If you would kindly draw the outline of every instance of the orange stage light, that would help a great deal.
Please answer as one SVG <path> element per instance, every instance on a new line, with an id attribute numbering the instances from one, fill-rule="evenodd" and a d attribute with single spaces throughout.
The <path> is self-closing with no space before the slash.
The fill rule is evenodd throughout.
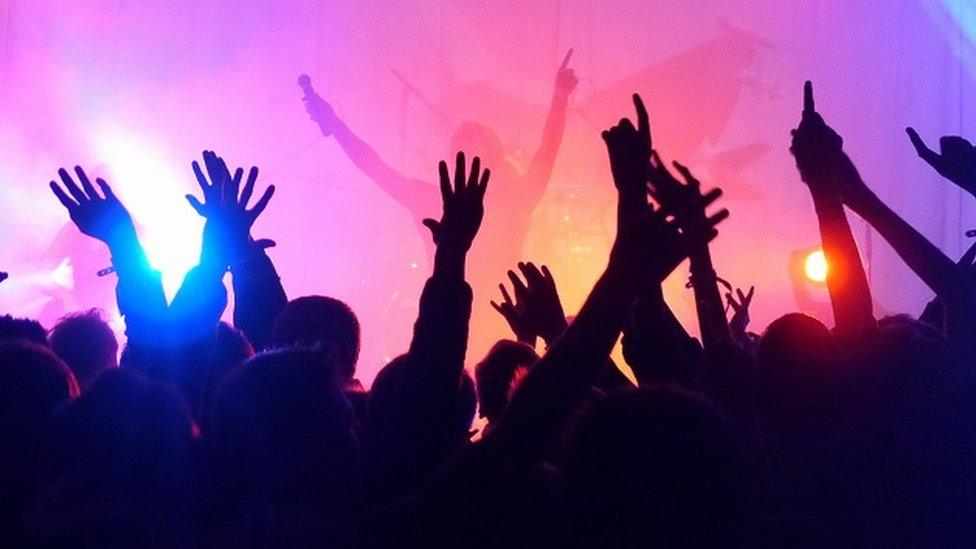
<path id="1" fill-rule="evenodd" d="M 811 281 L 821 283 L 826 281 L 829 266 L 828 265 L 826 258 L 822 249 L 819 248 L 809 253 L 804 260 L 804 275 Z"/>

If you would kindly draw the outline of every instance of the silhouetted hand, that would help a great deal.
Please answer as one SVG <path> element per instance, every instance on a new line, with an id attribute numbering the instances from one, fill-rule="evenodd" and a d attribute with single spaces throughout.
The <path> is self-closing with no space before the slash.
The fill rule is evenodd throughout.
<path id="1" fill-rule="evenodd" d="M 71 219 L 82 233 L 110 244 L 117 239 L 135 235 L 135 228 L 130 214 L 114 194 L 108 184 L 100 178 L 95 180 L 103 195 L 98 193 L 81 167 L 76 166 L 75 171 L 81 184 L 80 189 L 65 168 L 61 168 L 58 172 L 67 193 L 54 181 L 49 182 L 51 189 L 68 211 Z"/>
<path id="2" fill-rule="evenodd" d="M 445 161 L 439 162 L 440 186 L 443 205 L 443 213 L 440 221 L 430 218 L 423 219 L 423 224 L 431 231 L 434 242 L 438 247 L 447 246 L 458 246 L 465 251 L 469 249 L 481 225 L 484 213 L 484 198 L 490 176 L 490 169 L 481 170 L 479 157 L 474 157 L 470 167 L 470 173 L 466 174 L 466 164 L 464 152 L 457 152 L 453 184 Z"/>
<path id="3" fill-rule="evenodd" d="M 269 247 L 275 244 L 269 240 L 254 241 L 250 235 L 250 230 L 257 218 L 267 206 L 275 191 L 275 186 L 269 186 L 252 208 L 248 209 L 258 174 L 258 167 L 252 167 L 249 171 L 247 180 L 242 190 L 240 186 L 244 171 L 239 167 L 232 177 L 224 160 L 211 151 L 204 151 L 203 157 L 207 172 L 206 176 L 197 161 L 191 164 L 203 194 L 204 202 L 191 195 L 185 197 L 197 213 L 206 219 L 204 246 L 209 252 L 216 253 L 224 261 L 229 262 L 242 258 L 250 246 Z"/>
<path id="4" fill-rule="evenodd" d="M 493 300 L 490 302 L 493 308 L 504 318 L 519 342 L 528 343 L 534 347 L 537 335 L 534 330 L 530 327 L 530 322 L 525 312 L 525 306 L 517 297 L 514 301 L 503 283 L 499 283 L 499 288 L 502 295 L 502 300 L 500 303 Z M 516 296 L 518 296 L 516 284 Z"/>
<path id="5" fill-rule="evenodd" d="M 747 294 L 740 289 L 736 289 L 738 300 L 733 296 L 732 292 L 727 293 L 725 296 L 729 305 L 733 311 L 733 315 L 729 323 L 730 329 L 739 336 L 745 335 L 750 321 L 749 308 L 755 292 L 755 287 L 751 286 Z"/>
<path id="6" fill-rule="evenodd" d="M 628 197 L 646 197 L 646 184 L 651 153 L 651 137 L 647 112 L 639 94 L 633 94 L 633 100 L 637 113 L 637 127 L 627 118 L 622 118 L 617 125 L 605 131 L 601 135 L 607 146 L 614 183 L 619 193 Z"/>
<path id="7" fill-rule="evenodd" d="M 918 155 L 941 175 L 972 195 L 976 196 L 976 148 L 967 140 L 958 136 L 945 136 L 940 139 L 940 153 L 936 153 L 928 147 L 913 128 L 909 127 L 906 131 Z"/>
<path id="8" fill-rule="evenodd" d="M 569 62 L 574 50 L 570 49 L 565 56 L 557 72 L 556 79 L 556 94 L 561 97 L 568 97 L 578 84 L 578 80 L 573 69 L 569 68 Z"/>
<path id="9" fill-rule="evenodd" d="M 312 120 L 318 124 L 323 134 L 327 136 L 333 134 L 337 125 L 339 120 L 331 104 L 326 101 L 313 90 L 309 81 L 308 86 L 303 86 L 305 93 L 303 100 L 305 103 L 305 109 Z"/>
<path id="10" fill-rule="evenodd" d="M 518 336 L 520 332 L 541 337 L 549 345 L 560 335 L 567 325 L 565 314 L 551 273 L 547 267 L 543 265 L 540 270 L 534 263 L 518 263 L 518 267 L 525 282 L 513 271 L 508 271 L 509 278 L 512 283 L 516 299 L 513 303 L 504 285 L 499 284 L 504 300 L 501 304 L 491 301 L 492 305 L 509 323 Z"/>
<path id="11" fill-rule="evenodd" d="M 804 86 L 804 105 L 801 121 L 798 127 L 791 131 L 792 138 L 790 151 L 794 156 L 802 180 L 813 188 L 822 188 L 829 185 L 837 171 L 846 158 L 843 152 L 843 139 L 832 128 L 828 126 L 821 115 L 816 113 L 811 82 L 807 81 Z"/>
<path id="12" fill-rule="evenodd" d="M 4 272 L 0 272 L 0 283 L 1 283 L 7 279 L 9 278 L 9 277 L 8 273 Z"/>
<path id="13" fill-rule="evenodd" d="M 661 208 L 653 212 L 649 204 L 645 213 L 628 221 L 620 226 L 611 251 L 607 272 L 634 285 L 635 289 L 642 291 L 650 285 L 660 284 L 688 254 L 693 247 L 706 244 L 718 234 L 714 227 L 729 216 L 725 209 L 706 219 L 707 225 L 706 230 L 682 235 L 676 220 L 668 220 L 668 215 Z"/>
<path id="14" fill-rule="evenodd" d="M 666 213 L 674 215 L 678 225 L 686 232 L 701 232 L 710 230 L 710 224 L 706 214 L 706 207 L 722 195 L 721 189 L 714 188 L 704 195 L 701 191 L 701 184 L 686 167 L 675 161 L 673 165 L 681 174 L 685 182 L 681 182 L 671 174 L 661 160 L 657 152 L 653 150 L 649 175 L 651 194 Z"/>

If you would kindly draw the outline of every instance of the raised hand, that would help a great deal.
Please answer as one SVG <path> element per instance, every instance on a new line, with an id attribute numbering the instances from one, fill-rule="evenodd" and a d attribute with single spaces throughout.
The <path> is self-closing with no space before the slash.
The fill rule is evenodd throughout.
<path id="1" fill-rule="evenodd" d="M 240 185 L 245 171 L 240 167 L 231 175 L 224 160 L 211 151 L 204 151 L 203 156 L 207 174 L 205 175 L 198 162 L 194 161 L 192 167 L 203 194 L 204 202 L 191 195 L 185 197 L 197 213 L 206 219 L 204 253 L 214 253 L 224 262 L 230 262 L 244 257 L 249 246 L 269 247 L 274 245 L 273 241 L 267 240 L 254 241 L 250 235 L 251 227 L 267 206 L 275 191 L 274 185 L 269 186 L 251 209 L 247 208 L 252 196 L 259 171 L 257 167 L 252 167 L 242 189 Z"/>
<path id="2" fill-rule="evenodd" d="M 751 286 L 747 294 L 740 289 L 736 289 L 737 299 L 730 290 L 725 296 L 729 306 L 733 311 L 733 315 L 729 323 L 730 328 L 734 334 L 740 335 L 745 335 L 748 326 L 750 322 L 749 308 L 755 293 L 755 287 Z"/>
<path id="3" fill-rule="evenodd" d="M 557 72 L 556 79 L 556 93 L 562 97 L 568 97 L 578 84 L 578 79 L 573 69 L 569 67 L 569 62 L 574 50 L 570 49 L 565 56 Z"/>
<path id="4" fill-rule="evenodd" d="M 50 187 L 58 199 L 68 211 L 70 218 L 82 233 L 102 241 L 110 245 L 118 239 L 135 236 L 135 228 L 130 214 L 114 194 L 108 184 L 100 178 L 95 179 L 102 194 L 99 193 L 81 167 L 75 166 L 75 172 L 82 187 L 77 185 L 66 169 L 62 168 L 58 172 L 66 192 L 54 181 L 50 181 Z"/>
<path id="5" fill-rule="evenodd" d="M 554 278 L 547 266 L 537 267 L 533 262 L 523 263 L 519 262 L 518 267 L 526 281 L 525 308 L 531 327 L 547 344 L 551 344 L 560 335 L 567 325 L 566 317 L 555 283 Z M 513 271 L 509 271 L 509 278 L 514 281 L 518 278 Z"/>
<path id="6" fill-rule="evenodd" d="M 670 173 L 659 157 L 658 153 L 654 151 L 651 158 L 651 166 L 649 172 L 651 195 L 669 215 L 674 215 L 678 224 L 684 232 L 697 231 L 709 231 L 710 225 L 706 212 L 706 207 L 722 195 L 721 189 L 715 188 L 702 195 L 700 181 L 695 178 L 687 168 L 676 161 L 672 163 L 685 181 L 681 182 Z M 719 213 L 724 217 L 728 215 L 727 209 Z"/>
<path id="7" fill-rule="evenodd" d="M 302 75 L 298 81 L 304 92 L 305 109 L 312 120 L 318 124 L 323 134 L 327 136 L 332 135 L 338 123 L 338 118 L 332 106 L 315 92 L 310 79 L 306 75 Z"/>
<path id="8" fill-rule="evenodd" d="M 453 183 L 445 161 L 439 162 L 440 188 L 443 205 L 443 213 L 440 220 L 429 218 L 423 219 L 423 224 L 431 231 L 434 242 L 439 247 L 457 247 L 465 251 L 469 250 L 474 238 L 479 230 L 484 214 L 484 198 L 490 176 L 490 169 L 481 170 L 480 158 L 476 156 L 471 163 L 470 172 L 466 172 L 465 156 L 463 152 L 457 152 Z"/>
<path id="9" fill-rule="evenodd" d="M 524 282 L 514 271 L 508 271 L 508 276 L 512 284 L 516 299 L 514 303 L 503 283 L 499 285 L 503 296 L 502 303 L 491 302 L 492 306 L 507 320 L 520 341 L 525 341 L 518 335 L 521 333 L 533 341 L 536 336 L 541 337 L 548 344 L 552 344 L 567 326 L 565 314 L 551 273 L 545 265 L 540 268 L 530 262 L 518 264 L 518 268 L 524 278 Z"/>
<path id="10" fill-rule="evenodd" d="M 601 135 L 607 146 L 614 183 L 620 194 L 632 201 L 642 200 L 646 202 L 646 186 L 651 150 L 651 136 L 647 111 L 639 94 L 633 94 L 633 100 L 637 115 L 637 127 L 627 118 L 622 118 L 617 125 L 605 131 Z"/>
<path id="11" fill-rule="evenodd" d="M 714 223 L 728 216 L 728 211 L 723 209 L 710 219 L 706 211 L 708 205 L 721 196 L 722 190 L 715 188 L 703 195 L 700 183 L 686 167 L 676 162 L 672 163 L 684 179 L 683 183 L 673 176 L 664 165 L 656 151 L 652 155 L 649 177 L 651 194 L 666 215 L 671 215 L 687 241 L 694 243 L 689 251 L 691 279 L 694 290 L 696 307 L 702 342 L 707 352 L 714 349 L 731 335 L 708 244 Z"/>
<path id="12" fill-rule="evenodd" d="M 827 285 L 835 321 L 834 334 L 845 341 L 856 341 L 875 333 L 877 324 L 873 314 L 873 302 L 865 270 L 844 209 L 844 203 L 856 210 L 857 206 L 870 198 L 870 193 L 847 154 L 843 150 L 843 139 L 826 124 L 815 108 L 811 82 L 804 83 L 803 114 L 798 128 L 794 131 L 790 151 L 794 155 L 801 178 L 807 185 L 813 201 L 823 248 L 831 267 Z"/>
<path id="13" fill-rule="evenodd" d="M 517 284 L 513 282 L 517 299 L 513 300 L 504 283 L 499 283 L 499 289 L 502 295 L 502 302 L 490 301 L 492 307 L 504 318 L 519 342 L 526 343 L 534 347 L 536 340 L 538 334 L 532 329 L 530 321 L 527 317 L 523 300 L 518 299 L 518 286 L 521 285 L 524 289 L 524 285 L 519 279 Z M 511 276 L 514 275 L 510 270 Z"/>
<path id="14" fill-rule="evenodd" d="M 809 185 L 822 186 L 831 180 L 845 158 L 843 151 L 843 139 L 826 123 L 821 115 L 816 111 L 813 94 L 812 83 L 808 80 L 804 85 L 804 105 L 800 124 L 796 129 L 791 131 L 792 138 L 790 151 L 794 156 L 802 180 Z"/>
<path id="15" fill-rule="evenodd" d="M 937 153 L 929 148 L 914 129 L 909 126 L 906 131 L 918 155 L 941 175 L 972 195 L 976 197 L 976 148 L 967 140 L 958 136 L 945 136 L 940 139 L 940 153 Z"/>
<path id="16" fill-rule="evenodd" d="M 697 246 L 706 244 L 718 234 L 714 227 L 728 216 L 728 211 L 724 209 L 713 216 L 706 218 L 706 230 L 683 234 L 676 220 L 668 220 L 668 214 L 662 209 L 652 211 L 649 205 L 645 214 L 630 220 L 621 226 L 611 250 L 608 272 L 620 277 L 633 284 L 638 291 L 643 291 L 651 285 L 660 284 L 688 255 L 690 250 Z"/>

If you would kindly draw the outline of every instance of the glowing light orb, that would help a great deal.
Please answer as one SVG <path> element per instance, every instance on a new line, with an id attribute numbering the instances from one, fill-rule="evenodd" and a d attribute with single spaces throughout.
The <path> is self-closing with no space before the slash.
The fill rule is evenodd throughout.
<path id="1" fill-rule="evenodd" d="M 826 281 L 828 270 L 828 264 L 826 258 L 822 249 L 817 249 L 806 256 L 804 263 L 804 275 L 810 280 L 816 282 L 822 282 Z"/>
<path id="2" fill-rule="evenodd" d="M 171 299 L 179 287 L 186 272 L 198 263 L 199 256 L 202 220 L 188 204 L 184 196 L 193 186 L 188 184 L 193 178 L 188 161 L 170 158 L 163 144 L 154 144 L 136 133 L 116 127 L 108 127 L 99 132 L 95 147 L 99 157 L 107 160 L 108 173 L 105 178 L 133 216 L 144 248 L 151 265 L 161 272 L 166 293 Z"/>

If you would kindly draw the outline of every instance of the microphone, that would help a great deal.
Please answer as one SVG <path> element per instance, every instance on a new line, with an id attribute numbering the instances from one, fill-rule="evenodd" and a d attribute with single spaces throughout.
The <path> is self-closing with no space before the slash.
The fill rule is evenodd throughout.
<path id="1" fill-rule="evenodd" d="M 333 129 L 335 122 L 335 114 L 330 105 L 318 97 L 312 85 L 310 77 L 306 74 L 301 74 L 297 80 L 298 85 L 302 88 L 306 105 L 306 110 L 314 121 L 318 124 L 324 136 L 328 136 L 332 134 Z M 316 108 L 312 107 L 317 104 Z"/>
<path id="2" fill-rule="evenodd" d="M 297 84 L 302 88 L 304 93 L 304 97 L 307 99 L 316 94 L 312 86 L 311 79 L 307 74 L 303 74 L 298 77 Z"/>

